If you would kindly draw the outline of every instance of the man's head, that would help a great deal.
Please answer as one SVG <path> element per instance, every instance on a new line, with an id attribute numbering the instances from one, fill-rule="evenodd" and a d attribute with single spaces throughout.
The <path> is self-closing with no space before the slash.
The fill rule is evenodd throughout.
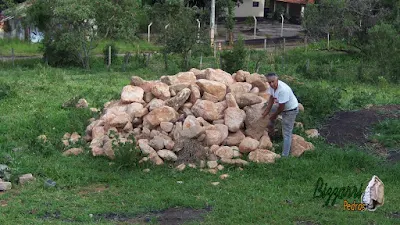
<path id="1" fill-rule="evenodd" d="M 267 81 L 272 88 L 276 90 L 278 86 L 278 75 L 275 73 L 269 73 L 264 76 L 267 78 Z"/>

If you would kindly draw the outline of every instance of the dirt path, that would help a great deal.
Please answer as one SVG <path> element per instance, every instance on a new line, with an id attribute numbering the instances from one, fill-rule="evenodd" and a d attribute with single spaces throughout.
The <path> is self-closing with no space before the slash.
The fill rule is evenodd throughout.
<path id="1" fill-rule="evenodd" d="M 328 143 L 335 144 L 342 147 L 348 144 L 355 144 L 359 146 L 371 145 L 372 144 L 368 138 L 371 133 L 372 126 L 380 121 L 387 119 L 400 119 L 400 105 L 385 105 L 383 106 L 374 106 L 370 108 L 356 111 L 344 111 L 335 113 L 326 123 L 320 131 L 322 136 L 325 138 Z M 390 155 L 386 149 L 378 145 L 373 145 L 375 152 L 381 155 L 385 155 L 386 154 L 389 160 L 400 161 L 400 153 Z"/>

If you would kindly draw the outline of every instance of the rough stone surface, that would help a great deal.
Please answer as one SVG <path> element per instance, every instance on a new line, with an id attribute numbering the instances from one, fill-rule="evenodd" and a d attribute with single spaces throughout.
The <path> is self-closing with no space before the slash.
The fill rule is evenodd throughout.
<path id="1" fill-rule="evenodd" d="M 219 101 L 224 99 L 226 94 L 226 89 L 227 89 L 225 84 L 215 81 L 208 80 L 204 79 L 201 79 L 196 82 L 196 83 L 200 88 L 203 91 L 215 96 L 218 100 Z"/>
<path id="2" fill-rule="evenodd" d="M 241 153 L 248 153 L 257 149 L 259 145 L 259 141 L 256 140 L 249 137 L 247 137 L 243 139 L 239 145 L 239 149 Z"/>
<path id="3" fill-rule="evenodd" d="M 249 160 L 253 162 L 260 163 L 274 163 L 276 158 L 280 158 L 281 157 L 280 155 L 268 150 L 264 149 L 258 149 L 249 153 Z"/>
<path id="4" fill-rule="evenodd" d="M 125 103 L 139 102 L 139 103 L 143 102 L 143 100 L 144 90 L 141 88 L 136 86 L 128 85 L 124 87 L 121 94 L 121 101 Z"/>
<path id="5" fill-rule="evenodd" d="M 293 134 L 292 137 L 291 150 L 291 154 L 296 157 L 298 157 L 300 156 L 306 151 L 314 150 L 314 146 L 312 143 L 305 141 L 305 139 L 299 135 Z"/>

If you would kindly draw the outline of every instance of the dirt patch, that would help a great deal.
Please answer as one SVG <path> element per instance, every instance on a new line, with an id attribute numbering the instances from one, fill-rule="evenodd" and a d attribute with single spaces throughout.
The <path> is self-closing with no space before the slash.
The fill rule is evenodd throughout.
<path id="1" fill-rule="evenodd" d="M 390 219 L 391 218 L 400 219 L 400 212 L 393 212 L 389 214 Z"/>
<path id="2" fill-rule="evenodd" d="M 100 193 L 105 191 L 109 189 L 109 185 L 106 185 L 101 184 L 97 185 L 93 185 L 89 187 L 86 187 L 78 192 L 78 196 L 79 194 L 82 198 L 83 197 L 89 194 L 94 193 Z"/>
<path id="3" fill-rule="evenodd" d="M 317 225 L 320 223 L 316 223 L 312 221 L 296 221 L 296 223 L 294 224 L 299 225 Z"/>
<path id="4" fill-rule="evenodd" d="M 342 147 L 348 144 L 355 144 L 359 146 L 364 146 L 369 143 L 378 153 L 383 153 L 388 154 L 387 150 L 375 143 L 371 143 L 368 137 L 371 135 L 371 127 L 380 121 L 387 119 L 393 119 L 400 118 L 400 105 L 385 105 L 383 106 L 373 106 L 369 108 L 356 111 L 343 111 L 335 113 L 332 117 L 328 119 L 326 123 L 320 130 L 321 135 L 325 138 L 328 143 L 337 145 Z M 400 155 L 394 155 L 392 159 L 400 159 Z"/>
<path id="5" fill-rule="evenodd" d="M 122 214 L 112 213 L 99 214 L 96 216 L 97 220 L 104 219 L 108 220 L 122 223 L 127 224 L 145 224 L 151 222 L 156 222 L 162 225 L 176 225 L 194 221 L 198 222 L 204 220 L 204 215 L 212 209 L 210 208 L 201 209 L 185 208 L 170 208 L 165 210 L 159 211 L 152 211 L 152 212 L 136 216 L 131 216 Z"/>

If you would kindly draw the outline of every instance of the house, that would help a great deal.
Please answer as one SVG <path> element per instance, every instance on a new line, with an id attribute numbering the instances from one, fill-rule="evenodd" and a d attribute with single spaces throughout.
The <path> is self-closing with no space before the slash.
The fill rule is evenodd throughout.
<path id="1" fill-rule="evenodd" d="M 304 9 L 307 4 L 314 4 L 316 0 L 270 0 L 271 10 L 271 11 L 275 13 L 278 11 L 282 11 L 287 15 L 291 16 L 289 17 L 299 18 L 303 17 L 304 13 Z"/>
<path id="2" fill-rule="evenodd" d="M 243 3 L 239 4 L 235 7 L 235 17 L 239 18 L 250 17 L 254 17 L 252 16 L 259 17 L 264 17 L 265 0 L 243 0 Z"/>
<path id="3" fill-rule="evenodd" d="M 0 14 L 0 39 L 7 38 L 13 39 L 16 38 L 21 40 L 25 40 L 27 37 L 27 30 L 22 24 L 22 19 L 20 18 L 16 18 L 12 16 L 7 16 Z"/>
<path id="4" fill-rule="evenodd" d="M 35 42 L 41 38 L 37 28 L 25 25 L 24 22 L 26 15 L 26 10 L 32 3 L 25 2 L 18 4 L 14 9 L 7 9 L 1 12 L 0 13 L 0 39 L 8 39 L 31 40 Z"/>

